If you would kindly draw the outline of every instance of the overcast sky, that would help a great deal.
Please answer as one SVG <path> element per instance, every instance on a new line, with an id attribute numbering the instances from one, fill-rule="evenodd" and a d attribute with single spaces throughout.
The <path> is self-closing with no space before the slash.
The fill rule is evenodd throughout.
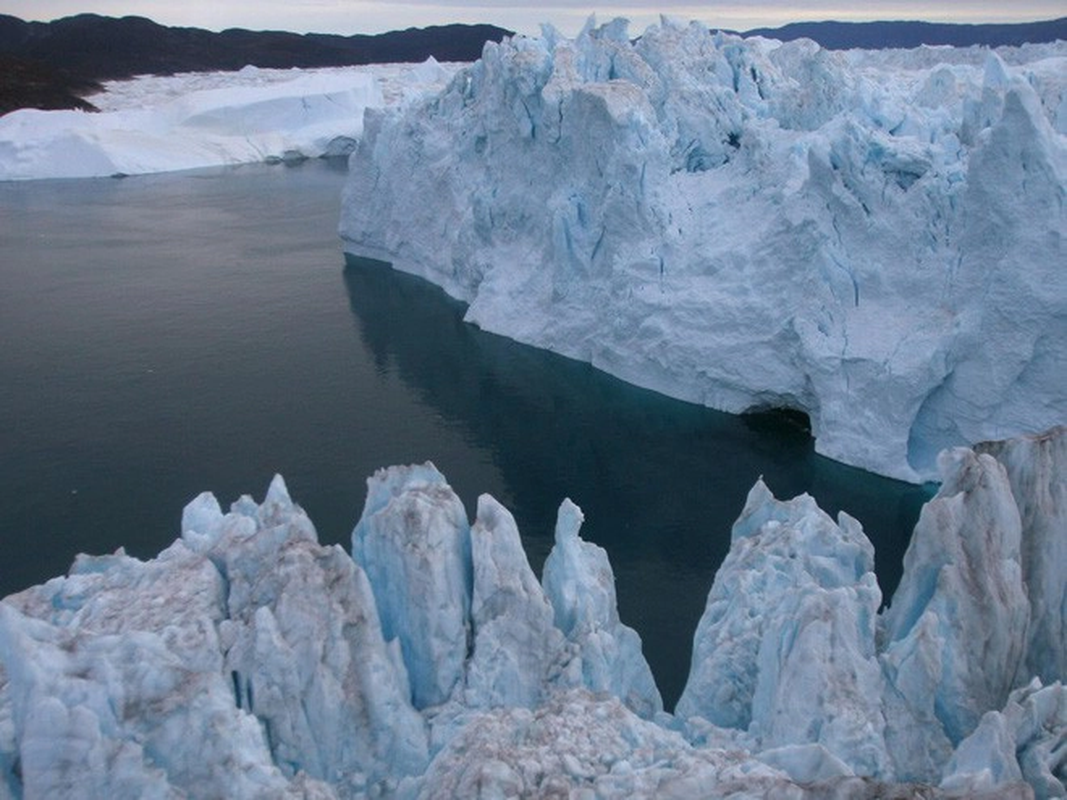
<path id="1" fill-rule="evenodd" d="M 1021 0 L 1012 4 L 999 0 L 966 0 L 932 3 L 915 0 L 870 0 L 860 3 L 837 0 L 817 0 L 800 5 L 780 0 L 747 3 L 736 0 L 659 4 L 638 0 L 591 2 L 587 0 L 541 0 L 534 3 L 486 0 L 472 3 L 453 0 L 407 0 L 403 2 L 363 2 L 359 0 L 98 0 L 0 0 L 0 11 L 30 20 L 45 21 L 82 12 L 92 12 L 114 16 L 133 14 L 149 17 L 163 24 L 192 26 L 218 30 L 230 27 L 352 34 L 367 33 L 452 22 L 491 23 L 524 33 L 537 33 L 541 21 L 550 21 L 568 36 L 577 33 L 591 12 L 603 23 L 618 15 L 632 19 L 632 32 L 639 32 L 663 13 L 687 19 L 700 19 L 712 26 L 740 30 L 807 20 L 923 19 L 930 21 L 973 22 L 1018 22 L 1058 18 L 1067 12 L 1065 0 Z"/>

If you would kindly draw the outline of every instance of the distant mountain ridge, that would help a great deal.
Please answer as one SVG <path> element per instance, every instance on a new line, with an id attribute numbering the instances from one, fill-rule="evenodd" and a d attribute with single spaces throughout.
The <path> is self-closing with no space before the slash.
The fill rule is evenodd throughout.
<path id="1" fill-rule="evenodd" d="M 1016 46 L 1028 43 L 1044 43 L 1067 39 L 1067 16 L 1052 20 L 1028 23 L 986 24 L 934 23 L 915 21 L 840 22 L 834 21 L 794 23 L 777 28 L 760 28 L 743 32 L 742 36 L 760 36 L 786 41 L 802 38 L 812 39 L 826 49 L 887 49 L 891 48 L 910 49 L 925 45 L 933 46 L 944 45 L 963 47 L 976 45 L 993 47 Z"/>
<path id="2" fill-rule="evenodd" d="M 93 109 L 83 97 L 99 88 L 99 81 L 143 74 L 169 74 L 192 71 L 236 70 L 248 65 L 274 68 L 344 66 L 377 63 L 421 62 L 431 55 L 441 61 L 472 61 L 479 58 L 486 41 L 499 41 L 513 32 L 493 25 L 450 25 L 408 29 L 376 35 L 295 34 L 290 32 L 229 29 L 218 33 L 196 28 L 163 26 L 141 16 L 115 18 L 88 13 L 46 22 L 30 22 L 0 13 L 0 114 L 22 107 Z M 1045 22 L 979 25 L 896 22 L 845 23 L 841 22 L 797 23 L 774 29 L 762 28 L 743 32 L 743 36 L 759 35 L 786 41 L 807 36 L 828 49 L 861 48 L 905 48 L 937 44 L 1001 46 L 1067 40 L 1066 17 Z"/>
<path id="3" fill-rule="evenodd" d="M 441 61 L 473 61 L 479 57 L 486 41 L 498 41 L 513 32 L 491 25 L 446 25 L 369 35 L 347 36 L 233 29 L 217 33 L 201 29 L 163 26 L 143 17 L 129 16 L 120 18 L 83 14 L 47 22 L 27 22 L 13 16 L 0 14 L 0 114 L 22 107 L 55 108 L 93 108 L 83 98 L 103 80 L 127 78 L 140 74 L 169 74 L 194 71 L 236 70 L 248 65 L 271 68 L 347 66 L 376 63 L 418 63 L 432 56 Z"/>
<path id="4" fill-rule="evenodd" d="M 201 29 L 162 26 L 146 18 L 134 16 L 118 18 L 83 13 L 49 22 L 27 22 L 12 16 L 0 15 L 0 54 L 42 62 L 82 77 L 100 80 L 127 77 L 137 74 L 169 74 L 188 71 L 235 70 L 250 64 L 259 67 L 319 67 L 394 62 L 419 62 L 432 55 L 440 61 L 469 61 L 478 58 L 486 41 L 499 41 L 512 32 L 492 25 L 447 25 L 370 35 L 295 34 L 290 32 L 231 29 L 217 33 Z"/>

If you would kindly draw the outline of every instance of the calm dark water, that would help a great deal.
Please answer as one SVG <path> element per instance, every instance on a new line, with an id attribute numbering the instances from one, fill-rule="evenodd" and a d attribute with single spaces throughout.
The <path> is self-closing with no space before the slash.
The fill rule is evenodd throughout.
<path id="1" fill-rule="evenodd" d="M 899 581 L 901 559 L 925 492 L 816 457 L 810 439 L 787 421 L 741 419 L 678 402 L 624 384 L 586 366 L 479 331 L 461 322 L 463 307 L 420 279 L 345 261 L 335 234 L 344 169 L 312 161 L 299 167 L 266 166 L 124 179 L 0 184 L 0 596 L 65 572 L 77 552 L 104 553 L 122 546 L 133 555 L 151 557 L 177 537 L 182 506 L 202 490 L 212 490 L 225 505 L 244 492 L 260 498 L 275 471 L 284 474 L 294 499 L 308 510 L 323 542 L 348 542 L 364 500 L 366 477 L 383 465 L 434 460 L 473 513 L 477 494 L 490 492 L 512 509 L 537 572 L 551 545 L 556 508 L 567 495 L 586 511 L 585 537 L 607 548 L 615 570 L 622 618 L 638 630 L 668 706 L 684 685 L 694 627 L 747 491 L 760 474 L 780 498 L 808 491 L 831 513 L 843 508 L 861 520 L 876 546 L 878 577 L 887 592 Z"/>

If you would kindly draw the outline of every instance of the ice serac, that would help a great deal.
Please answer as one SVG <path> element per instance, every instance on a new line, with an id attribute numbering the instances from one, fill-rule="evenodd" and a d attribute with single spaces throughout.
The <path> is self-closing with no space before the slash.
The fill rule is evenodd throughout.
<path id="1" fill-rule="evenodd" d="M 386 646 L 371 589 L 365 574 L 340 547 L 320 547 L 311 521 L 291 502 L 283 479 L 275 477 L 262 504 L 239 500 L 231 514 L 212 523 L 199 509 L 182 517 L 187 526 L 183 536 L 198 542 L 214 539 L 213 545 L 201 550 L 217 566 L 227 585 L 227 618 L 219 624 L 219 635 L 225 654 L 225 673 L 231 676 L 238 707 L 254 714 L 263 724 L 274 760 L 287 775 L 301 771 L 335 785 L 349 779 L 348 792 L 355 792 L 393 775 L 419 774 L 428 760 L 425 724 L 409 703 L 410 691 L 399 657 Z"/>
<path id="2" fill-rule="evenodd" d="M 643 652 L 639 635 L 621 622 L 618 614 L 614 576 L 606 552 L 598 546 L 580 539 L 579 530 L 584 518 L 580 509 L 569 499 L 562 503 L 558 513 L 554 545 L 545 562 L 543 573 L 543 584 L 552 606 L 556 626 L 573 646 L 575 653 L 569 665 L 570 685 L 579 685 L 596 692 L 607 692 L 623 701 L 629 708 L 642 717 L 651 718 L 663 710 L 662 700 Z"/>
<path id="3" fill-rule="evenodd" d="M 946 767 L 941 787 L 964 796 L 973 796 L 983 792 L 993 793 L 1001 787 L 1025 781 L 1033 790 L 1036 800 L 1067 797 L 1067 755 L 1063 752 L 1067 739 L 1067 692 L 1061 682 L 1042 687 L 1040 680 L 1034 679 L 1031 684 L 1012 693 L 1004 710 L 986 712 L 974 733 L 962 741 Z"/>
<path id="4" fill-rule="evenodd" d="M 533 708 L 539 705 L 559 670 L 565 640 L 553 623 L 552 609 L 527 560 L 514 519 L 508 510 L 487 494 L 478 499 L 477 517 L 470 534 L 473 572 L 473 593 L 471 611 L 473 649 L 466 667 L 466 703 L 473 707 L 519 706 Z"/>
<path id="5" fill-rule="evenodd" d="M 1022 532 L 1021 548 L 1023 577 L 1031 607 L 1031 616 L 1025 670 L 1027 675 L 1036 676 L 1046 683 L 1067 680 L 1067 533 L 1067 430 L 1061 427 L 1038 436 L 1020 437 L 1012 440 L 978 444 L 976 452 L 992 454 L 1004 467 L 1021 516 Z"/>
<path id="6" fill-rule="evenodd" d="M 985 711 L 1002 708 L 1019 680 L 1025 680 L 1024 667 L 1030 611 L 1021 565 L 1021 520 L 1004 467 L 991 456 L 960 448 L 941 454 L 943 482 L 937 496 L 923 508 L 905 557 L 903 578 L 883 619 L 885 643 L 883 661 L 891 690 L 887 695 L 888 743 L 905 777 L 930 780 L 955 746 L 973 731 Z M 921 765 L 928 758 L 928 766 L 912 776 L 907 769 Z"/>
<path id="7" fill-rule="evenodd" d="M 283 480 L 275 478 L 262 505 L 242 497 L 225 515 L 213 495 L 200 495 L 183 512 L 183 537 L 147 563 L 123 555 L 78 558 L 69 575 L 5 599 L 0 606 L 0 659 L 5 709 L 21 781 L 19 797 L 99 797 L 269 796 L 330 798 L 393 785 L 406 774 L 421 774 L 428 760 L 425 724 L 409 703 L 406 681 L 383 638 L 372 595 L 360 568 L 338 547 L 320 547 L 309 519 L 289 498 Z"/>
<path id="8" fill-rule="evenodd" d="M 421 465 L 380 470 L 367 481 L 368 491 L 363 513 L 352 534 L 353 559 L 363 566 L 374 592 L 385 638 L 398 640 L 410 679 L 413 704 L 420 709 L 445 703 L 463 679 L 471 633 L 470 622 L 472 591 L 471 545 L 470 527 L 463 504 L 431 462 Z"/>
<path id="9" fill-rule="evenodd" d="M 469 526 L 462 503 L 435 467 L 429 464 L 383 469 L 370 479 L 364 512 L 353 533 L 353 555 L 365 568 L 376 597 L 386 640 L 397 639 L 411 684 L 414 705 L 435 717 L 438 732 L 461 719 L 464 709 L 507 707 L 536 708 L 551 690 L 578 687 L 613 694 L 642 716 L 653 717 L 663 707 L 637 633 L 619 621 L 612 570 L 604 550 L 577 537 L 582 513 L 568 500 L 561 507 L 556 542 L 546 562 L 543 588 L 529 566 L 514 519 L 508 511 L 489 495 L 479 497 L 475 522 Z"/>
<path id="10" fill-rule="evenodd" d="M 730 554 L 718 572 L 696 634 L 690 677 L 674 717 L 663 714 L 638 638 L 618 620 L 614 582 L 604 550 L 577 537 L 583 512 L 564 499 L 541 584 L 531 571 L 512 515 L 489 495 L 481 496 L 473 526 L 444 478 L 431 464 L 384 469 L 368 480 L 365 512 L 352 538 L 360 564 L 339 548 L 318 545 L 315 528 L 276 476 L 262 503 L 243 496 L 225 513 L 210 493 L 193 499 L 181 515 L 181 537 L 155 559 L 79 556 L 69 574 L 0 601 L 0 798 L 177 797 L 401 798 L 593 796 L 603 798 L 1063 798 L 1067 789 L 1067 704 L 1055 604 L 1062 603 L 1066 429 L 941 454 L 942 488 L 921 513 L 891 607 L 880 615 L 871 544 L 847 513 L 835 522 L 807 496 L 778 501 L 759 480 L 733 528 Z M 413 681 L 444 697 L 416 710 Z"/>
<path id="11" fill-rule="evenodd" d="M 224 679 L 215 623 L 224 616 L 222 583 L 216 571 L 203 558 L 194 558 L 179 542 L 148 564 L 117 554 L 107 559 L 82 559 L 68 576 L 7 599 L 0 609 L 0 656 L 6 676 L 21 793 L 25 797 L 130 796 L 176 797 L 183 791 L 196 794 L 284 792 L 288 782 L 271 762 L 267 741 L 255 719 L 235 709 L 232 688 Z M 148 585 L 174 590 L 175 608 L 145 607 L 143 593 Z"/>
<path id="12" fill-rule="evenodd" d="M 807 494 L 784 503 L 775 499 L 762 481 L 755 484 L 733 529 L 731 550 L 716 576 L 695 635 L 690 677 L 675 710 L 679 717 L 702 717 L 717 726 L 747 731 L 760 750 L 777 750 L 787 763 L 805 764 L 819 754 L 818 776 L 834 763 L 847 775 L 880 776 L 888 773 L 881 700 L 882 676 L 875 649 L 875 625 L 881 597 L 873 572 L 873 548 L 857 522 L 842 512 L 836 525 Z M 797 780 L 811 779 L 813 775 L 796 775 Z"/>
<path id="13" fill-rule="evenodd" d="M 79 557 L 69 574 L 0 601 L 0 797 L 185 797 L 400 798 L 550 796 L 617 798 L 1062 798 L 1067 784 L 1067 698 L 1059 672 L 1046 682 L 1029 672 L 1058 669 L 1064 640 L 1026 620 L 1032 609 L 1049 609 L 1062 589 L 1062 552 L 1049 545 L 1048 558 L 1060 560 L 1024 586 L 1029 550 L 1062 530 L 1064 428 L 1041 436 L 945 453 L 943 488 L 922 514 L 893 606 L 878 619 L 879 593 L 871 572 L 873 552 L 858 523 L 842 513 L 835 524 L 807 495 L 782 503 L 759 481 L 749 494 L 695 638 L 692 674 L 675 717 L 663 714 L 636 637 L 618 620 L 612 574 L 604 551 L 577 536 L 583 515 L 574 503 L 563 501 L 542 587 L 532 574 L 513 517 L 490 496 L 480 497 L 474 524 L 433 464 L 382 470 L 369 480 L 366 507 L 353 540 L 364 568 L 337 547 L 321 547 L 309 520 L 276 477 L 261 504 L 243 496 L 225 514 L 212 494 L 202 494 L 184 508 L 181 538 L 150 562 L 125 556 Z M 440 704 L 415 710 L 409 674 L 448 695 Z"/>
<path id="14" fill-rule="evenodd" d="M 484 328 L 583 360 L 634 383 L 731 412 L 779 406 L 808 413 L 820 453 L 876 472 L 913 481 L 937 478 L 936 457 L 942 448 L 1048 429 L 1067 418 L 1067 289 L 1061 264 L 1067 263 L 1067 144 L 1060 101 L 1067 46 L 1005 51 L 928 49 L 895 56 L 826 52 L 810 42 L 745 40 L 666 22 L 632 41 L 621 23 L 589 28 L 572 41 L 549 29 L 541 39 L 518 38 L 487 46 L 480 61 L 457 74 L 446 90 L 401 111 L 368 113 L 364 138 L 353 157 L 340 228 L 347 250 L 426 277 L 469 304 L 466 319 Z"/>

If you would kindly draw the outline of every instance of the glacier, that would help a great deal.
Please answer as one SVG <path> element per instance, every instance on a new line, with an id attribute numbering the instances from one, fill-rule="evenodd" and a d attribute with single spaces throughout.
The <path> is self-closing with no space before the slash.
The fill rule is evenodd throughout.
<path id="1" fill-rule="evenodd" d="M 175 797 L 196 796 L 326 798 L 393 797 L 786 798 L 1053 798 L 1067 796 L 1067 691 L 1064 686 L 1065 506 L 1067 427 L 1040 434 L 944 451 L 938 460 L 943 482 L 916 525 L 899 588 L 885 611 L 872 569 L 874 551 L 859 522 L 842 512 L 833 520 L 806 494 L 783 502 L 758 480 L 733 527 L 730 553 L 715 577 L 695 637 L 689 681 L 674 713 L 664 711 L 637 635 L 618 618 L 612 570 L 604 550 L 581 539 L 582 510 L 565 498 L 559 508 L 554 545 L 539 581 L 529 566 L 512 514 L 489 495 L 479 497 L 473 522 L 443 475 L 431 463 L 382 469 L 368 479 L 364 510 L 352 533 L 352 551 L 319 545 L 314 527 L 277 475 L 260 503 L 245 495 L 224 511 L 210 492 L 194 498 L 182 512 L 180 537 L 154 559 L 142 561 L 124 554 L 78 557 L 68 574 L 0 600 L 0 798 Z"/>
<path id="2" fill-rule="evenodd" d="M 931 48 L 892 52 L 828 52 L 809 41 L 746 40 L 665 19 L 632 41 L 624 20 L 587 28 L 572 40 L 547 27 L 540 38 L 518 37 L 485 47 L 481 60 L 457 73 L 447 88 L 400 109 L 367 109 L 361 143 L 351 158 L 340 229 L 346 252 L 422 276 L 468 304 L 466 320 L 490 331 L 579 359 L 632 383 L 729 412 L 785 408 L 807 413 L 820 454 L 911 483 L 937 479 L 940 450 L 1045 430 L 1067 418 L 1067 251 L 1067 44 L 998 49 Z"/>
<path id="3" fill-rule="evenodd" d="M 321 156 L 348 156 L 362 133 L 363 111 L 369 107 L 397 107 L 413 101 L 423 93 L 442 88 L 459 65 L 438 63 L 432 57 L 422 64 L 312 69 L 266 69 L 249 66 L 237 72 L 189 73 L 167 76 L 146 76 L 104 83 L 104 92 L 91 98 L 101 113 L 23 109 L 0 116 L 0 180 L 100 177 L 140 174 L 268 161 L 290 161 Z"/>

